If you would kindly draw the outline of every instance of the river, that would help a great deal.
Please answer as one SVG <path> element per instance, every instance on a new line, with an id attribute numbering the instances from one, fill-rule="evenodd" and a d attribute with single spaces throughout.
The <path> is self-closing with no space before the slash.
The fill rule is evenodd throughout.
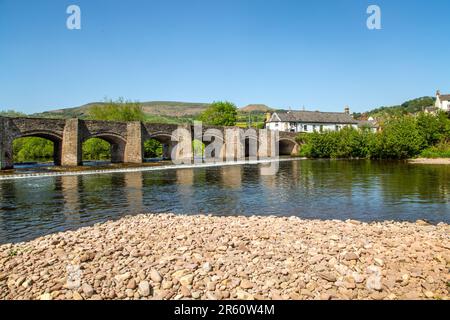
<path id="1" fill-rule="evenodd" d="M 409 164 L 405 162 L 328 160 L 292 160 L 278 163 L 280 167 L 277 175 L 267 176 L 261 174 L 262 164 L 223 166 L 169 170 L 35 178 L 0 181 L 0 243 L 25 241 L 47 234 L 81 227 L 131 214 L 170 212 L 181 214 L 244 215 L 256 215 L 297 216 L 309 219 L 355 219 L 365 221 L 396 220 L 414 221 L 422 218 L 433 223 L 443 222 L 450 223 L 450 165 L 435 165 Z"/>

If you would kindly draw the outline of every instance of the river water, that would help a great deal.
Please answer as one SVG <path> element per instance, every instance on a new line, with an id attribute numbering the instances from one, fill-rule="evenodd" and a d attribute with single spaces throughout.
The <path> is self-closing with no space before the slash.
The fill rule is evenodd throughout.
<path id="1" fill-rule="evenodd" d="M 293 160 L 279 163 L 279 172 L 272 176 L 260 175 L 263 164 L 222 166 L 215 167 L 89 175 L 49 177 L 0 181 L 0 243 L 25 241 L 50 233 L 72 229 L 112 219 L 116 219 L 128 214 L 170 212 L 181 214 L 256 215 L 298 216 L 304 218 L 335 219 L 355 219 L 365 221 L 426 219 L 433 223 L 444 222 L 450 223 L 450 165 L 416 165 L 403 162 L 394 162 L 327 160 Z"/>

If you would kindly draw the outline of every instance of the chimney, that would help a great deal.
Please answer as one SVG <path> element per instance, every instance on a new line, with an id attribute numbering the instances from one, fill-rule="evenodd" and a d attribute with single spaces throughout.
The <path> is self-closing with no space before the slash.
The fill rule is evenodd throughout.
<path id="1" fill-rule="evenodd" d="M 347 105 L 344 109 L 344 113 L 346 114 L 350 114 L 350 109 Z"/>

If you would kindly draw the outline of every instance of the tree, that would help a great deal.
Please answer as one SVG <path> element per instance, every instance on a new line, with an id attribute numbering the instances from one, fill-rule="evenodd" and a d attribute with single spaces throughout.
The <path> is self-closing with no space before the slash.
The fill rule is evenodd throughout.
<path id="1" fill-rule="evenodd" d="M 45 162 L 53 160 L 53 153 L 54 147 L 52 142 L 46 139 L 41 138 L 37 137 L 25 137 L 23 138 L 15 139 L 13 143 L 14 157 L 14 162 L 27 162 L 38 161 Z"/>
<path id="2" fill-rule="evenodd" d="M 447 116 L 446 112 L 440 112 L 436 115 L 433 115 L 424 113 L 420 113 L 417 118 L 417 125 L 420 132 L 423 136 L 425 140 L 425 147 L 428 147 L 440 142 L 450 137 L 450 121 Z"/>
<path id="3" fill-rule="evenodd" d="M 0 116 L 7 117 L 26 117 L 27 115 L 25 113 L 19 112 L 12 110 L 7 110 L 5 111 L 0 111 Z"/>
<path id="4" fill-rule="evenodd" d="M 389 159 L 404 159 L 417 156 L 421 151 L 425 143 L 425 139 L 419 130 L 415 118 L 411 116 L 402 116 L 404 117 L 394 118 L 386 122 L 382 132 L 378 134 L 371 147 L 371 152 L 374 158 Z"/>
<path id="5" fill-rule="evenodd" d="M 88 112 L 89 114 L 89 118 L 93 120 L 120 121 L 145 121 L 145 115 L 139 102 L 133 102 L 120 98 L 116 101 L 108 100 L 104 103 L 91 107 Z M 103 160 L 110 159 L 110 147 L 109 143 L 101 139 L 96 138 L 92 138 L 83 143 L 83 158 L 87 160 Z"/>
<path id="6" fill-rule="evenodd" d="M 158 141 L 154 139 L 150 139 L 144 142 L 144 158 L 158 158 L 162 156 L 163 155 L 163 151 L 162 144 Z"/>
<path id="7" fill-rule="evenodd" d="M 99 138 L 92 138 L 90 139 L 89 139 L 84 142 L 82 147 L 83 157 L 84 160 L 106 160 L 110 159 L 110 146 L 108 142 Z"/>
<path id="8" fill-rule="evenodd" d="M 138 102 L 133 102 L 120 98 L 116 101 L 108 100 L 104 103 L 96 105 L 90 108 L 88 112 L 89 114 L 89 118 L 93 120 L 120 121 L 145 121 L 145 113 L 143 112 L 141 104 Z"/>
<path id="9" fill-rule="evenodd" d="M 237 116 L 237 109 L 236 105 L 230 102 L 224 101 L 225 102 L 220 101 L 214 102 L 200 115 L 199 120 L 205 123 L 205 124 L 221 126 L 233 126 L 236 124 Z"/>

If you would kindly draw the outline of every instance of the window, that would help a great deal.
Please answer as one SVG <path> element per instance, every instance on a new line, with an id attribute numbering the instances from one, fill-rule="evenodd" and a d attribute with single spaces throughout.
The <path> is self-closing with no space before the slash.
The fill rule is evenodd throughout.
<path id="1" fill-rule="evenodd" d="M 313 131 L 316 131 L 316 125 L 313 125 Z"/>
<path id="2" fill-rule="evenodd" d="M 320 125 L 320 132 L 323 132 L 323 125 Z"/>
<path id="3" fill-rule="evenodd" d="M 338 125 L 336 125 L 335 128 L 336 131 L 339 131 L 340 130 L 340 126 Z"/>
<path id="4" fill-rule="evenodd" d="M 304 127 L 304 131 L 308 131 L 307 125 L 302 126 Z"/>
<path id="5" fill-rule="evenodd" d="M 275 127 L 278 127 L 278 123 L 275 123 Z"/>

